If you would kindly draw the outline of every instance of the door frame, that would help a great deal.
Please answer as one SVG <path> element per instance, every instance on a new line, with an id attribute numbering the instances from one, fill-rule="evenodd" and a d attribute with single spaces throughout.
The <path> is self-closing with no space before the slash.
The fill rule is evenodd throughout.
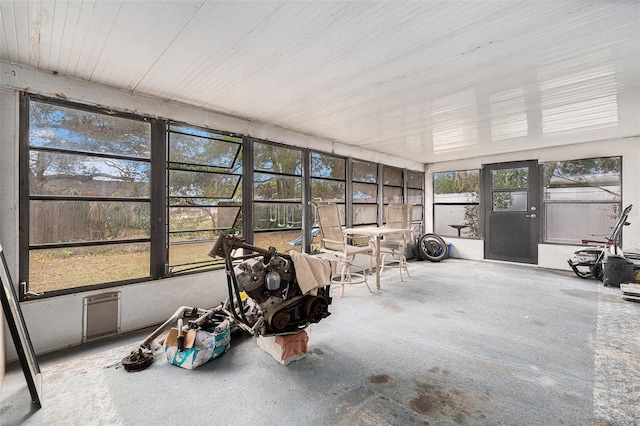
<path id="1" fill-rule="evenodd" d="M 520 161 L 482 164 L 481 177 L 482 221 L 484 240 L 483 259 L 497 260 L 520 263 L 534 264 L 538 265 L 538 245 L 540 241 L 540 232 L 542 217 L 542 209 L 540 207 L 542 203 L 541 190 L 541 172 L 538 160 L 522 160 Z M 493 204 L 492 195 L 493 191 L 492 184 L 492 170 L 507 169 L 529 167 L 527 207 L 527 211 L 522 213 L 527 215 L 534 214 L 536 215 L 531 224 L 529 247 L 530 258 L 528 260 L 520 258 L 514 258 L 506 256 L 493 256 L 489 257 L 490 253 L 491 234 L 490 217 L 492 212 Z M 534 170 L 533 179 L 531 179 L 532 175 L 531 170 Z"/>

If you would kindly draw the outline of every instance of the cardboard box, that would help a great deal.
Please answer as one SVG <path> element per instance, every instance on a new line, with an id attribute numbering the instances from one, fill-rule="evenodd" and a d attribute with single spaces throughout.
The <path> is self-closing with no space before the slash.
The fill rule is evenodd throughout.
<path id="1" fill-rule="evenodd" d="M 278 362 L 284 365 L 287 365 L 298 360 L 305 358 L 307 354 L 308 344 L 308 335 L 306 331 L 288 335 L 270 336 L 258 336 L 256 340 L 257 346 L 269 354 Z"/>
<path id="2" fill-rule="evenodd" d="M 185 339 L 184 346 L 184 350 L 180 351 L 177 344 L 178 328 L 172 328 L 164 343 L 164 349 L 169 363 L 187 369 L 193 369 L 198 367 L 219 356 L 228 350 L 230 346 L 230 330 L 228 324 L 225 329 L 218 333 L 209 332 L 204 330 L 194 330 L 184 332 Z"/>

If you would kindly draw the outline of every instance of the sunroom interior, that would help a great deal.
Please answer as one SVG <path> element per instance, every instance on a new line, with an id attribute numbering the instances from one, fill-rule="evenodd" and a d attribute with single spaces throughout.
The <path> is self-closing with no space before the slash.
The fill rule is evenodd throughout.
<path id="1" fill-rule="evenodd" d="M 256 246 L 315 253 L 318 229 L 310 202 L 319 199 L 338 203 L 344 227 L 385 224 L 385 207 L 391 203 L 412 203 L 414 235 L 435 232 L 449 243 L 451 258 L 571 271 L 566 261 L 573 251 L 607 237 L 623 208 L 632 204 L 629 223 L 640 225 L 640 8 L 636 2 L 532 1 L 489 2 L 214 2 L 0 1 L 0 137 L 0 241 L 35 351 L 44 354 L 160 324 L 180 305 L 214 306 L 227 296 L 223 263 L 207 255 L 220 232 L 235 233 Z M 90 301 L 115 294 L 116 325 L 108 330 L 88 331 L 86 317 Z M 0 326 L 0 375 L 17 356 L 7 330 Z M 640 226 L 625 227 L 622 247 L 640 248 Z M 503 223 L 494 212 L 520 212 L 525 221 Z"/>

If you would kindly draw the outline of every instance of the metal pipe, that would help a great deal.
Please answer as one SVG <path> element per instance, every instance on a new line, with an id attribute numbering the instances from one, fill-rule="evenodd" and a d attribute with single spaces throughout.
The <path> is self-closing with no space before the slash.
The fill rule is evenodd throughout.
<path id="1" fill-rule="evenodd" d="M 151 342 L 163 332 L 167 327 L 171 325 L 179 318 L 183 316 L 187 312 L 193 311 L 193 307 L 182 306 L 177 309 L 173 315 L 164 323 L 155 330 L 142 342 L 140 346 L 146 348 L 150 348 Z"/>

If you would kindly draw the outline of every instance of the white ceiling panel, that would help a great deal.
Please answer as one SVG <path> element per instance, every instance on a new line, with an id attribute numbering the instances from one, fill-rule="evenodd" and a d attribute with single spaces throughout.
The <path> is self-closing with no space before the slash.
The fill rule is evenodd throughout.
<path id="1" fill-rule="evenodd" d="M 176 101 L 424 163 L 640 134 L 640 3 L 633 1 L 544 0 L 391 2 L 387 1 L 88 1 L 0 1 L 0 59 L 138 93 Z"/>

